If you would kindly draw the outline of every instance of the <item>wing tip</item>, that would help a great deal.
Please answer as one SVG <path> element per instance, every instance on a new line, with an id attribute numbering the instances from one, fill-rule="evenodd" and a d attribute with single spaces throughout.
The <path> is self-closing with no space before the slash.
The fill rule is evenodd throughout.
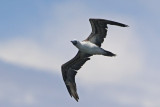
<path id="1" fill-rule="evenodd" d="M 73 96 L 76 101 L 78 102 L 79 98 L 78 94 L 77 93 L 76 84 L 72 83 L 73 82 L 69 82 L 65 84 L 67 85 L 66 86 L 71 97 Z"/>
<path id="2" fill-rule="evenodd" d="M 78 102 L 79 98 L 79 97 L 75 88 L 77 87 L 70 87 L 71 89 L 70 88 L 71 92 L 71 97 L 72 95 L 77 102 Z"/>
<path id="3" fill-rule="evenodd" d="M 129 27 L 129 25 L 123 24 L 125 25 L 121 27 Z"/>
<path id="4" fill-rule="evenodd" d="M 78 102 L 79 98 L 78 94 L 76 93 L 74 94 L 77 94 L 73 96 L 76 101 Z"/>
<path id="5" fill-rule="evenodd" d="M 89 21 L 99 20 L 100 21 L 105 21 L 107 23 L 105 24 L 115 25 L 123 27 L 130 27 L 128 25 L 121 23 L 109 20 L 105 19 L 95 18 L 89 18 Z"/>

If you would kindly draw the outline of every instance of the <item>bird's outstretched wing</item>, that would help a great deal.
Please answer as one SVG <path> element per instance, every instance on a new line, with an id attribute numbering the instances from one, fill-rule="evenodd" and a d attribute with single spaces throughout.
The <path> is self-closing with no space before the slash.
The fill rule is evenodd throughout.
<path id="1" fill-rule="evenodd" d="M 102 19 L 89 19 L 90 23 L 91 23 L 92 31 L 88 38 L 87 37 L 86 41 L 89 41 L 95 44 L 100 47 L 101 45 L 101 43 L 103 43 L 105 36 L 106 38 L 107 31 L 107 27 L 108 29 L 107 24 L 120 26 L 123 27 L 127 27 L 129 26 L 118 22 Z"/>
<path id="2" fill-rule="evenodd" d="M 90 59 L 89 57 L 92 55 L 88 54 L 78 51 L 77 55 L 72 59 L 61 66 L 62 73 L 63 79 L 67 88 L 68 91 L 71 96 L 72 98 L 72 96 L 74 97 L 77 102 L 79 98 L 77 92 L 75 80 L 75 76 L 77 72 L 81 67 L 87 60 L 91 60 Z"/>

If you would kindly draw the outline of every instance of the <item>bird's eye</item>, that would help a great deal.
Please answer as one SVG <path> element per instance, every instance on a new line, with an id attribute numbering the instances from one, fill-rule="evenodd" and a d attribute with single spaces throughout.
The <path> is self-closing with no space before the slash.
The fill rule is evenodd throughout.
<path id="1" fill-rule="evenodd" d="M 73 44 L 76 45 L 77 43 L 77 41 L 74 41 Z"/>

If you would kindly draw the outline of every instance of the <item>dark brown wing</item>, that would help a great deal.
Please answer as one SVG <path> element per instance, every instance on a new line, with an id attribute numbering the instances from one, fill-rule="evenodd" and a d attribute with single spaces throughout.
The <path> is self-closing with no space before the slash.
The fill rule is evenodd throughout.
<path id="1" fill-rule="evenodd" d="M 108 20 L 102 19 L 89 19 L 90 23 L 91 23 L 92 31 L 90 35 L 86 40 L 87 40 L 95 44 L 100 47 L 101 45 L 102 42 L 103 44 L 104 38 L 106 37 L 107 31 L 107 27 L 108 29 L 107 24 L 120 26 L 123 27 L 127 27 L 129 26 L 121 23 Z"/>
<path id="2" fill-rule="evenodd" d="M 67 88 L 68 91 L 71 96 L 71 97 L 73 96 L 77 102 L 79 98 L 77 92 L 75 80 L 75 76 L 77 72 L 77 70 L 79 70 L 84 63 L 88 60 L 90 60 L 90 58 L 89 58 L 91 55 L 84 53 L 79 51 L 75 57 L 61 66 L 62 73 L 63 79 Z"/>

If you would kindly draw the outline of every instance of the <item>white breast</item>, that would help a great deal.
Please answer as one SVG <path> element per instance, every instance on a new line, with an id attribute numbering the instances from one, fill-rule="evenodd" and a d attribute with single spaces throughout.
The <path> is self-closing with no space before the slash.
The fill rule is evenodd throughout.
<path id="1" fill-rule="evenodd" d="M 104 53 L 104 50 L 96 45 L 88 41 L 82 41 L 81 43 L 80 41 L 78 45 L 77 43 L 77 47 L 80 51 L 90 54 L 100 54 Z"/>

